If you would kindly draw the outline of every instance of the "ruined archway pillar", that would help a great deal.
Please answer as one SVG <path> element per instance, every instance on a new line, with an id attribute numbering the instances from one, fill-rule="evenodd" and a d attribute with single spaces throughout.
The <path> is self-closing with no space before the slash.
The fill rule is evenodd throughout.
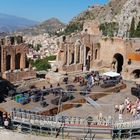
<path id="1" fill-rule="evenodd" d="M 65 44 L 64 49 L 64 58 L 61 58 L 61 62 L 62 60 L 64 63 L 62 64 L 66 65 L 67 63 L 67 46 Z M 65 61 L 63 61 L 63 60 L 64 60 Z"/>
<path id="2" fill-rule="evenodd" d="M 83 51 L 83 69 L 85 72 L 86 68 L 86 48 L 84 44 L 83 48 L 84 46 Z"/>
<path id="3" fill-rule="evenodd" d="M 76 46 L 74 46 L 74 64 L 76 64 L 77 56 Z"/>
<path id="4" fill-rule="evenodd" d="M 23 54 L 21 54 L 20 65 L 20 69 L 24 69 L 26 66 L 26 64 L 25 53 Z"/>
<path id="5" fill-rule="evenodd" d="M 70 61 L 69 57 L 70 59 L 69 50 L 69 44 L 67 47 L 67 66 L 69 66 L 69 59 Z"/>
<path id="6" fill-rule="evenodd" d="M 77 53 L 78 58 L 77 56 L 77 62 L 80 63 L 80 46 L 78 46 L 78 52 L 77 50 L 78 55 Z"/>
<path id="7" fill-rule="evenodd" d="M 15 54 L 12 54 L 11 57 L 11 67 L 10 65 L 11 69 L 11 70 L 15 70 Z"/>
<path id="8" fill-rule="evenodd" d="M 2 57 L 1 61 L 1 65 L 2 63 L 1 68 L 1 72 L 5 72 L 6 70 L 6 52 L 3 48 L 2 50 L 1 53 L 2 51 L 1 55 L 2 56 L 1 59 Z"/>
<path id="9" fill-rule="evenodd" d="M 81 44 L 80 49 L 80 63 L 82 63 L 82 59 L 83 55 L 82 54 L 83 46 Z"/>

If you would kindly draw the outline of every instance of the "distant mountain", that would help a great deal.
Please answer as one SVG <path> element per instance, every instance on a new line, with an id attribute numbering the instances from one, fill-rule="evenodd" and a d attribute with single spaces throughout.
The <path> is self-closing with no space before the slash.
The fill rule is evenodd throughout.
<path id="1" fill-rule="evenodd" d="M 30 26 L 32 26 L 38 24 L 38 22 L 36 21 L 30 20 L 25 18 L 9 15 L 0 13 L 0 32 L 12 32 L 18 30 L 16 29 L 26 28 Z"/>
<path id="2" fill-rule="evenodd" d="M 33 26 L 32 27 L 21 30 L 18 31 L 25 35 L 26 34 L 27 35 L 28 34 L 33 35 L 37 35 L 45 33 L 53 33 L 59 30 L 60 30 L 60 29 L 65 27 L 65 24 L 60 21 L 56 18 L 53 18 L 49 19 L 37 25 Z"/>

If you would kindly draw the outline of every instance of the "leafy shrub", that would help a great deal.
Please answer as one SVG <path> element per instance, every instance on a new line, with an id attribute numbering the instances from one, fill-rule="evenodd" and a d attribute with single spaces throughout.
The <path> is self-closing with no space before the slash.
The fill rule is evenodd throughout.
<path id="1" fill-rule="evenodd" d="M 119 26 L 120 25 L 116 22 L 114 22 L 106 23 L 108 22 L 104 23 L 100 25 L 100 29 L 102 32 L 104 36 L 108 36 L 113 37 L 116 32 L 118 32 Z"/>
<path id="2" fill-rule="evenodd" d="M 43 70 L 47 70 L 51 68 L 51 66 L 49 62 L 47 61 L 51 60 L 55 60 L 56 58 L 56 56 L 48 56 L 43 59 L 37 59 L 37 60 L 33 62 L 33 60 L 31 63 L 34 68 L 35 66 L 38 71 Z"/>

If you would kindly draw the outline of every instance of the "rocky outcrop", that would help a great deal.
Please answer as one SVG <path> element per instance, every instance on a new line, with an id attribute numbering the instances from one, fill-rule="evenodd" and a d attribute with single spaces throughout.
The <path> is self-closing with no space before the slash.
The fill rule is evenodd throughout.
<path id="1" fill-rule="evenodd" d="M 104 5 L 95 5 L 91 6 L 85 11 L 80 14 L 72 20 L 72 22 L 83 21 L 85 22 L 86 21 L 90 19 L 91 20 L 97 20 L 101 23 L 99 24 L 108 23 L 115 23 L 119 24 L 118 32 L 114 31 L 115 35 L 122 37 L 125 37 L 129 35 L 129 31 L 131 24 L 132 19 L 134 16 L 135 20 L 136 26 L 140 19 L 140 1 L 138 0 L 111 0 L 108 4 Z M 106 26 L 105 28 L 107 28 Z"/>
<path id="2" fill-rule="evenodd" d="M 129 33 L 129 31 L 131 24 L 132 18 L 134 17 L 136 25 L 137 25 L 140 19 L 140 1 L 138 0 L 127 0 L 127 2 L 126 2 L 121 10 L 121 13 L 117 15 L 117 20 L 119 23 L 119 27 L 118 36 L 126 36 L 130 35 L 126 33 Z"/>

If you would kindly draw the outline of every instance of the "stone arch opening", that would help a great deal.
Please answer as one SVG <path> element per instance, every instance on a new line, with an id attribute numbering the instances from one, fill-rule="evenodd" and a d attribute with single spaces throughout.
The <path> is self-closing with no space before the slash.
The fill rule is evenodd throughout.
<path id="1" fill-rule="evenodd" d="M 140 69 L 137 69 L 133 71 L 132 74 L 133 75 L 135 79 L 140 78 Z"/>
<path id="2" fill-rule="evenodd" d="M 78 46 L 77 49 L 77 59 L 76 63 L 79 63 L 80 61 L 80 46 Z"/>
<path id="3" fill-rule="evenodd" d="M 89 55 L 90 49 L 89 47 L 86 47 L 86 62 L 87 70 L 91 69 L 90 68 L 90 57 L 92 56 Z"/>
<path id="4" fill-rule="evenodd" d="M 120 73 L 122 70 L 122 68 L 124 61 L 123 55 L 119 53 L 116 53 L 113 57 L 113 63 L 112 61 L 113 67 L 116 71 L 116 72 Z"/>
<path id="5" fill-rule="evenodd" d="M 96 49 L 95 52 L 95 61 L 97 59 L 98 55 L 98 49 Z"/>
<path id="6" fill-rule="evenodd" d="M 10 68 L 11 64 L 11 55 L 7 55 L 6 58 L 6 71 L 10 70 L 11 66 Z"/>
<path id="7" fill-rule="evenodd" d="M 71 64 L 75 63 L 74 62 L 74 52 L 72 52 L 71 55 Z"/>
<path id="8" fill-rule="evenodd" d="M 25 56 L 25 68 L 29 68 L 30 59 L 27 58 L 27 56 Z"/>
<path id="9" fill-rule="evenodd" d="M 64 43 L 66 40 L 66 36 L 63 36 L 62 39 Z"/>
<path id="10" fill-rule="evenodd" d="M 17 53 L 15 56 L 15 69 L 20 69 L 20 63 L 21 57 L 21 53 Z"/>

